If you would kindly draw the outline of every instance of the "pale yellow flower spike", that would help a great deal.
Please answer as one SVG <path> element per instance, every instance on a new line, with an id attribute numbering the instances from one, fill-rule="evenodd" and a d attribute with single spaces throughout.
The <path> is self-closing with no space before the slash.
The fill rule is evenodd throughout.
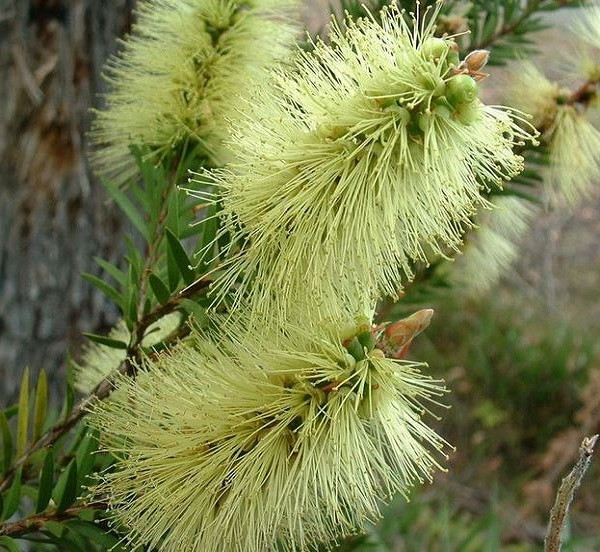
<path id="1" fill-rule="evenodd" d="M 108 502 L 110 513 L 130 530 L 127 538 L 133 546 L 144 545 L 162 552 L 253 552 L 314 550 L 319 543 L 331 543 L 364 528 L 367 523 L 378 518 L 381 501 L 431 478 L 432 471 L 438 466 L 430 451 L 439 451 L 445 443 L 420 420 L 426 404 L 444 392 L 437 381 L 421 374 L 419 364 L 385 358 L 381 350 L 374 348 L 377 330 L 366 324 L 342 333 L 308 325 L 304 330 L 289 326 L 277 333 L 240 336 L 242 332 L 216 346 L 197 335 L 198 350 L 183 346 L 141 372 L 136 382 L 122 381 L 119 400 L 98 404 L 90 422 L 101 431 L 103 442 L 118 459 L 114 471 L 106 472 L 94 493 Z"/>
<path id="2" fill-rule="evenodd" d="M 425 259 L 427 251 L 441 252 L 459 248 L 463 229 L 479 205 L 486 204 L 479 191 L 488 186 L 498 186 L 522 170 L 522 158 L 513 153 L 513 147 L 532 137 L 517 126 L 508 110 L 483 105 L 477 98 L 478 85 L 471 76 L 461 73 L 453 41 L 432 36 L 437 9 L 410 27 L 396 6 L 381 11 L 382 25 L 369 17 L 348 23 L 344 30 L 333 21 L 330 28 L 331 44 L 317 43 L 312 52 L 298 52 L 293 71 L 283 68 L 274 72 L 269 85 L 259 86 L 246 106 L 246 118 L 234 130 L 230 146 L 237 159 L 224 171 L 215 176 L 232 232 L 244 243 L 242 252 L 233 258 L 215 285 L 219 297 L 236 288 L 238 299 L 248 292 L 253 310 L 261 318 L 286 318 L 291 310 L 336 311 L 338 300 L 348 305 L 359 296 L 367 303 L 382 294 L 397 295 L 403 280 L 412 277 L 411 262 Z"/>
<path id="3" fill-rule="evenodd" d="M 505 275 L 519 256 L 520 242 L 527 231 L 536 209 L 527 201 L 513 196 L 501 196 L 493 199 L 494 210 L 482 210 L 475 219 L 477 227 L 471 230 L 467 236 L 466 244 L 462 254 L 453 261 L 444 264 L 441 270 L 449 272 L 449 280 L 460 295 L 477 298 L 482 296 L 498 283 L 501 277 Z"/>
<path id="4" fill-rule="evenodd" d="M 287 57 L 296 31 L 284 18 L 296 0 L 252 0 L 248 2 L 235 0 L 142 0 L 137 7 L 137 22 L 130 37 L 122 43 L 123 51 L 110 61 L 105 72 L 110 91 L 105 95 L 106 107 L 97 112 L 91 135 L 96 147 L 93 159 L 100 172 L 122 183 L 136 172 L 136 164 L 130 152 L 131 145 L 150 151 L 149 157 L 159 162 L 162 156 L 189 138 L 192 144 L 200 143 L 208 166 L 220 165 L 228 158 L 222 142 L 227 136 L 225 119 L 234 118 L 239 95 L 245 93 L 250 84 L 262 80 L 275 62 Z"/>
<path id="5" fill-rule="evenodd" d="M 579 39 L 583 40 L 595 48 L 600 49 L 600 5 L 593 5 L 591 1 L 581 11 L 574 28 L 575 33 Z"/>
<path id="6" fill-rule="evenodd" d="M 511 104 L 532 115 L 532 122 L 541 132 L 550 149 L 550 168 L 547 179 L 550 195 L 554 201 L 565 201 L 572 206 L 588 193 L 600 174 L 600 133 L 589 120 L 587 113 L 578 106 L 571 103 L 571 91 L 561 89 L 559 85 L 550 81 L 531 63 L 526 63 L 514 71 L 509 90 L 509 100 Z M 528 94 L 523 94 L 523 90 L 528 90 Z"/>
<path id="7" fill-rule="evenodd" d="M 555 122 L 549 132 L 551 136 L 550 147 L 550 153 L 551 165 L 549 175 L 550 190 L 555 199 L 564 197 L 569 204 L 573 205 L 589 193 L 592 186 L 597 183 L 600 172 L 600 133 L 589 120 L 584 113 L 580 113 L 575 106 L 559 106 Z"/>

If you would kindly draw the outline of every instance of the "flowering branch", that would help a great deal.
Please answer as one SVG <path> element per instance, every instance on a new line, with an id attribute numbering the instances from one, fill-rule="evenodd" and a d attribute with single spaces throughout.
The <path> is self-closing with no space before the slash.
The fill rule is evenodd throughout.
<path id="1" fill-rule="evenodd" d="M 590 464 L 595 445 L 600 435 L 596 434 L 591 437 L 584 438 L 579 450 L 579 457 L 571 471 L 562 481 L 556 496 L 555 502 L 551 510 L 547 533 L 544 543 L 545 547 L 545 552 L 559 552 L 561 548 L 561 534 L 565 524 L 566 518 L 576 490 L 578 489 L 585 474 Z"/>
<path id="2" fill-rule="evenodd" d="M 210 285 L 211 281 L 206 279 L 200 279 L 180 292 L 163 305 L 159 306 L 141 318 L 137 325 L 130 344 L 127 350 L 127 355 L 116 370 L 110 374 L 97 384 L 95 388 L 76 405 L 66 418 L 53 426 L 28 448 L 20 457 L 16 459 L 10 469 L 5 472 L 0 484 L 0 493 L 10 486 L 14 475 L 18 468 L 26 463 L 34 453 L 53 444 L 79 422 L 96 402 L 106 399 L 114 388 L 114 380 L 122 375 L 135 376 L 136 362 L 139 358 L 141 342 L 148 327 L 155 322 L 178 308 L 182 300 L 193 296 Z M 179 333 L 171 337 L 171 342 L 183 336 Z"/>

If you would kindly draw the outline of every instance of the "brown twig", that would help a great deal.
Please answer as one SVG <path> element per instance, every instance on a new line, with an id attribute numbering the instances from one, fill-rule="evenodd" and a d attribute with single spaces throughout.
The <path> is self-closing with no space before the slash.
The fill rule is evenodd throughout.
<path id="1" fill-rule="evenodd" d="M 579 457 L 571 471 L 562 481 L 557 493 L 555 501 L 550 513 L 550 517 L 546 536 L 544 542 L 545 552 L 559 552 L 561 549 L 561 536 L 569 510 L 571 504 L 573 500 L 575 492 L 579 487 L 584 476 L 591 462 L 591 458 L 594 451 L 594 447 L 599 437 L 598 433 L 594 436 L 584 438 L 579 449 Z"/>
<path id="2" fill-rule="evenodd" d="M 113 390 L 115 379 L 123 375 L 135 375 L 136 364 L 139 359 L 140 345 L 146 331 L 149 326 L 166 315 L 176 310 L 183 299 L 191 297 L 209 286 L 212 281 L 205 279 L 200 279 L 180 292 L 177 296 L 173 297 L 166 303 L 156 308 L 147 314 L 137 323 L 135 332 L 127 351 L 127 356 L 115 371 L 98 383 L 94 389 L 75 406 L 65 419 L 57 423 L 32 444 L 28 448 L 22 455 L 14 461 L 10 469 L 6 471 L 0 483 L 0 493 L 9 487 L 18 468 L 26 463 L 31 456 L 38 451 L 53 444 L 81 420 L 89 411 L 93 404 L 108 397 Z"/>
<path id="3" fill-rule="evenodd" d="M 54 512 L 46 512 L 27 517 L 14 522 L 6 522 L 0 525 L 0 536 L 16 537 L 35 532 L 43 528 L 46 523 L 50 521 L 58 522 L 76 519 L 79 513 L 84 510 L 91 509 L 106 509 L 106 505 L 101 502 L 92 502 L 87 504 L 70 508 L 60 513 Z"/>

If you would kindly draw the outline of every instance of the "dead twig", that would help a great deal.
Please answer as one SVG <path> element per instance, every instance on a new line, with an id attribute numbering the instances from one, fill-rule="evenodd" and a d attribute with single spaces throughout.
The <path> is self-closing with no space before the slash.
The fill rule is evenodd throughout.
<path id="1" fill-rule="evenodd" d="M 579 457 L 570 473 L 562 480 L 556 496 L 555 502 L 550 513 L 550 518 L 544 543 L 545 552 L 559 552 L 561 549 L 561 536 L 569 510 L 571 504 L 573 500 L 575 492 L 579 487 L 584 476 L 590 464 L 595 445 L 599 437 L 598 433 L 594 436 L 584 438 L 579 449 Z"/>

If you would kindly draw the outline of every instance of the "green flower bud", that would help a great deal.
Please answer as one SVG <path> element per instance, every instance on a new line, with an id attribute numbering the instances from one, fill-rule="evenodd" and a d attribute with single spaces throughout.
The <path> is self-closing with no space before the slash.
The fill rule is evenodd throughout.
<path id="1" fill-rule="evenodd" d="M 447 41 L 441 38 L 434 37 L 430 37 L 424 41 L 421 47 L 421 51 L 424 57 L 428 59 L 432 59 L 436 60 L 440 59 L 449 48 Z"/>
<path id="2" fill-rule="evenodd" d="M 466 125 L 474 122 L 479 119 L 481 113 L 478 104 L 475 102 L 471 103 L 466 103 L 459 106 L 455 113 L 455 116 L 458 121 Z"/>
<path id="3" fill-rule="evenodd" d="M 357 361 L 363 360 L 365 358 L 364 347 L 356 337 L 349 341 L 345 346 L 351 356 Z"/>
<path id="4" fill-rule="evenodd" d="M 342 362 L 345 367 L 353 369 L 354 368 L 356 364 L 356 360 L 351 354 L 347 353 L 346 353 Z"/>
<path id="5" fill-rule="evenodd" d="M 357 335 L 357 338 L 363 347 L 367 349 L 367 351 L 371 351 L 374 349 L 376 342 L 372 334 L 368 331 L 364 331 Z"/>
<path id="6" fill-rule="evenodd" d="M 432 117 L 430 113 L 422 113 L 418 115 L 418 126 L 420 130 L 424 133 L 427 132 L 431 125 L 432 121 Z"/>
<path id="7" fill-rule="evenodd" d="M 452 112 L 449 108 L 449 107 L 440 103 L 440 104 L 435 105 L 433 111 L 435 115 L 444 119 L 450 119 L 452 114 Z"/>
<path id="8" fill-rule="evenodd" d="M 474 79 L 467 75 L 457 75 L 448 81 L 446 88 L 446 96 L 451 103 L 456 106 L 460 104 L 473 102 L 478 97 L 478 86 Z"/>
<path id="9" fill-rule="evenodd" d="M 410 121 L 411 116 L 409 111 L 405 108 L 401 106 L 395 103 L 385 108 L 386 113 L 387 112 L 395 113 L 397 122 L 404 126 L 408 125 Z"/>

